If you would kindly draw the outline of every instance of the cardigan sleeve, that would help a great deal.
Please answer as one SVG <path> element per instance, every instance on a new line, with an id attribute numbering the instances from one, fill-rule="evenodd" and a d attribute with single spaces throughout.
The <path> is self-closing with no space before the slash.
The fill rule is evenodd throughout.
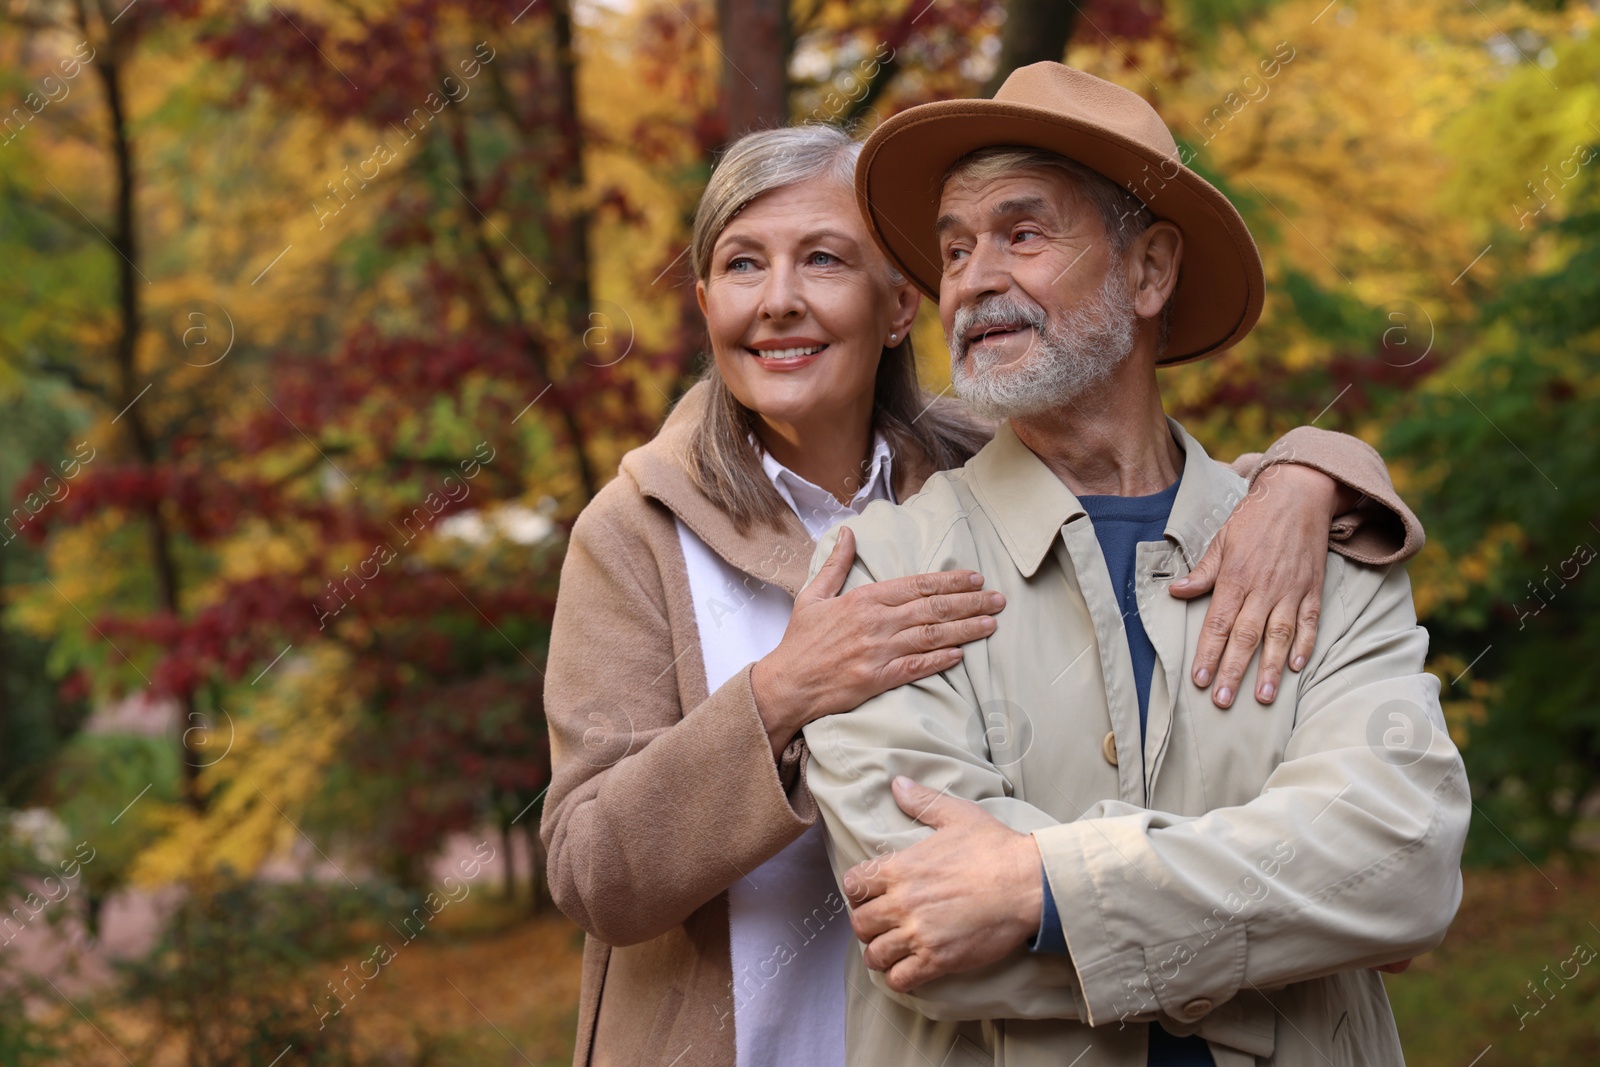
<path id="1" fill-rule="evenodd" d="M 626 476 L 619 476 L 578 519 L 566 554 L 553 626 L 544 691 L 554 773 L 539 832 L 548 852 L 548 881 L 557 906 L 594 937 L 618 947 L 662 936 L 813 825 L 817 810 L 804 781 L 804 746 L 798 737 L 776 762 L 751 691 L 748 665 L 693 709 L 681 707 L 678 672 L 704 670 L 691 619 L 688 635 L 672 632 L 661 567 L 676 562 L 651 550 L 642 515 L 655 506 L 641 498 Z"/>
<path id="2" fill-rule="evenodd" d="M 1253 485 L 1260 474 L 1270 467 L 1284 462 L 1313 467 L 1362 495 L 1355 508 L 1332 519 L 1329 549 L 1356 562 L 1380 566 L 1409 560 L 1425 545 L 1423 526 L 1394 489 L 1385 461 L 1375 448 L 1353 436 L 1303 425 L 1286 433 L 1265 452 L 1242 455 L 1230 466 Z"/>

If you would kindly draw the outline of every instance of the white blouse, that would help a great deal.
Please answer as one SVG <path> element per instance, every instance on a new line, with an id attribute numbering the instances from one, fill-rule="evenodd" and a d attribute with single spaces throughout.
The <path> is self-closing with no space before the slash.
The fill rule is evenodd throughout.
<path id="1" fill-rule="evenodd" d="M 845 1062 L 845 952 L 852 940 L 845 904 L 831 873 L 820 821 L 783 850 L 729 886 L 730 935 L 737 1067 L 842 1067 Z M 710 693 L 745 667 L 775 649 L 784 635 L 794 601 L 780 586 L 765 584 L 747 588 L 750 577 L 723 561 L 679 520 L 676 527 L 686 563 Z M 891 455 L 885 439 L 877 433 L 865 484 L 847 506 L 763 452 L 762 467 L 782 498 L 791 506 L 814 540 L 844 517 L 860 512 L 872 499 L 894 500 L 891 484 Z"/>

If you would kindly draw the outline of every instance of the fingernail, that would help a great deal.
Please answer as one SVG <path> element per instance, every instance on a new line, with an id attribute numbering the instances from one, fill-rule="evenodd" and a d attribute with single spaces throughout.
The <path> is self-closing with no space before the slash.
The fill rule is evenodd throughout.
<path id="1" fill-rule="evenodd" d="M 1297 672 L 1304 667 L 1306 660 L 1303 655 L 1297 655 L 1293 658 L 1292 665 Z"/>
<path id="2" fill-rule="evenodd" d="M 1230 704 L 1232 699 L 1232 692 L 1228 687 L 1224 686 L 1218 690 L 1216 695 L 1218 703 L 1224 707 Z"/>
<path id="3" fill-rule="evenodd" d="M 980 587 L 983 585 L 984 579 L 980 573 L 973 573 L 970 578 L 970 582 L 973 587 Z"/>
<path id="4" fill-rule="evenodd" d="M 1005 601 L 1003 595 L 999 593 L 995 592 L 989 594 L 986 599 L 986 606 L 990 608 L 996 609 L 1003 608 Z"/>
<path id="5" fill-rule="evenodd" d="M 1208 670 L 1203 668 L 1194 673 L 1195 683 L 1202 688 L 1209 684 L 1211 677 Z"/>
<path id="6" fill-rule="evenodd" d="M 896 776 L 894 779 L 894 784 L 902 789 L 909 788 L 915 784 L 908 777 L 902 776 Z"/>
<path id="7" fill-rule="evenodd" d="M 1261 688 L 1261 698 L 1263 702 L 1271 703 L 1275 696 L 1276 690 L 1274 684 L 1268 683 Z"/>

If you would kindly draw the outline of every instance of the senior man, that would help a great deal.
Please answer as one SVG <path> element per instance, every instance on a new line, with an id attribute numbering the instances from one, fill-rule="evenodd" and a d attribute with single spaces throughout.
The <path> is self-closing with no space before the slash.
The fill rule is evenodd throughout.
<path id="1" fill-rule="evenodd" d="M 866 143 L 856 177 L 863 210 L 891 262 L 939 300 L 957 394 L 1005 424 L 965 468 L 935 476 L 903 506 L 875 504 L 856 519 L 852 585 L 925 571 L 972 567 L 1006 596 L 1005 623 L 948 671 L 807 725 L 808 775 L 864 952 L 850 955 L 848 1045 L 852 1064 L 1247 1065 L 1396 1064 L 1403 1056 L 1377 968 L 1431 949 L 1441 940 L 1460 900 L 1459 858 L 1469 815 L 1463 765 L 1446 732 L 1404 569 L 1328 558 L 1322 624 L 1310 659 L 1264 703 L 1218 707 L 1185 671 L 1200 639 L 1205 600 L 1175 600 L 1165 589 L 1197 562 L 1245 486 L 1163 411 L 1155 367 L 1215 355 L 1249 333 L 1264 299 L 1260 259 L 1245 223 L 1225 197 L 1180 162 L 1170 131 L 1138 95 L 1056 63 L 1017 70 L 992 100 L 926 104 L 888 120 Z M 813 569 L 832 551 L 833 534 L 819 543 Z"/>

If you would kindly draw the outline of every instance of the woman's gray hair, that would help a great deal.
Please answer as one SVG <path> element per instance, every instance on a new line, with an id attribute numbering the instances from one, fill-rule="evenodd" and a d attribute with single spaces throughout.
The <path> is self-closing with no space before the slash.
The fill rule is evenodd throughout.
<path id="1" fill-rule="evenodd" d="M 856 165 L 862 145 L 838 126 L 815 123 L 758 131 L 742 137 L 726 150 L 707 184 L 696 213 L 691 240 L 691 262 L 697 280 L 708 280 L 713 248 L 718 237 L 745 206 L 763 194 L 801 183 L 824 174 L 834 177 L 846 188 L 853 188 Z M 905 278 L 890 265 L 889 274 L 894 285 L 904 284 Z"/>
<path id="2" fill-rule="evenodd" d="M 697 208 L 690 246 L 691 265 L 701 283 L 709 280 L 713 246 L 740 210 L 764 194 L 825 176 L 852 190 L 860 143 L 835 125 L 808 124 L 749 133 L 729 146 L 716 166 Z M 750 445 L 756 418 L 729 390 L 711 356 L 702 377 L 712 391 L 706 413 L 691 435 L 686 460 L 688 472 L 699 488 L 744 530 L 757 521 L 781 528 L 790 509 L 762 470 L 760 451 Z M 960 465 L 987 441 L 990 432 L 953 399 L 925 396 L 918 382 L 914 352 L 909 333 L 897 346 L 883 348 L 874 387 L 873 428 L 884 435 L 898 463 L 917 453 L 937 470 Z M 905 277 L 891 266 L 887 270 L 892 285 L 904 285 Z"/>

